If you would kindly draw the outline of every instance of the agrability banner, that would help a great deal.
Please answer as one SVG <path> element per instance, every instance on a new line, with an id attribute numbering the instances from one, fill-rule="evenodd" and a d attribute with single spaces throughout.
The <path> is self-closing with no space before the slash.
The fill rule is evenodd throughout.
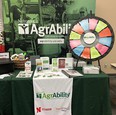
<path id="1" fill-rule="evenodd" d="M 52 78 L 50 79 L 33 78 L 34 97 L 34 107 L 35 115 L 71 115 L 71 105 L 72 95 L 72 91 L 73 79 L 71 78 L 72 79 L 66 78 L 54 78 L 56 79 Z"/>

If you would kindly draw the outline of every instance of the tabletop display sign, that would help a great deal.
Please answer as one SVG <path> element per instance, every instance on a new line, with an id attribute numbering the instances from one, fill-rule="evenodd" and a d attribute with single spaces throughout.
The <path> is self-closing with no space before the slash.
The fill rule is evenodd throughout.
<path id="1" fill-rule="evenodd" d="M 57 58 L 52 58 L 52 71 L 56 72 L 57 70 L 58 72 L 58 63 Z"/>
<path id="2" fill-rule="evenodd" d="M 73 69 L 74 62 L 73 58 L 58 58 L 58 62 L 57 60 L 58 64 L 58 68 L 61 69 Z"/>
<path id="3" fill-rule="evenodd" d="M 0 53 L 0 59 L 10 59 L 10 55 L 9 52 L 3 52 L 5 53 Z"/>
<path id="4" fill-rule="evenodd" d="M 36 67 L 37 71 L 42 71 L 42 60 L 40 59 L 36 59 Z"/>
<path id="5" fill-rule="evenodd" d="M 68 32 L 71 26 L 75 21 L 80 19 L 88 15 L 90 15 L 90 9 L 94 15 L 95 13 L 95 5 L 96 1 L 94 0 L 87 0 L 87 2 L 84 0 L 2 0 L 3 10 L 4 27 L 6 40 L 6 50 L 17 53 L 17 50 L 21 52 L 23 51 L 27 51 L 30 55 L 34 55 L 37 54 L 41 56 L 58 57 L 66 56 L 66 54 L 68 51 L 67 44 L 66 46 Z"/>
<path id="6" fill-rule="evenodd" d="M 44 70 L 48 70 L 50 66 L 49 57 L 40 57 L 40 58 L 42 62 L 42 69 Z"/>
<path id="7" fill-rule="evenodd" d="M 26 61 L 25 64 L 25 72 L 30 72 L 31 70 L 31 61 Z"/>

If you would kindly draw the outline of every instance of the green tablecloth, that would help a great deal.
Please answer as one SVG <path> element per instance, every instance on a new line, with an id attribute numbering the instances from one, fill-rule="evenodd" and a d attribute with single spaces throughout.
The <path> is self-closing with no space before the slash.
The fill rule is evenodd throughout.
<path id="1" fill-rule="evenodd" d="M 100 75 L 85 75 L 82 77 L 77 77 L 73 79 L 73 87 L 72 106 L 72 115 L 112 115 L 111 112 L 111 106 L 110 101 L 109 88 L 108 79 L 109 79 L 107 75 L 103 73 L 98 74 Z M 33 89 L 32 78 L 16 78 L 15 79 L 16 75 L 15 73 L 13 77 L 12 75 L 12 79 L 6 80 L 8 79 L 0 80 L 0 110 L 3 114 L 4 115 L 34 115 L 34 107 L 33 102 L 34 104 L 33 95 Z"/>
<path id="2" fill-rule="evenodd" d="M 77 115 L 75 114 L 84 115 L 111 115 L 111 108 L 109 92 L 108 79 L 108 77 L 104 74 L 103 73 L 99 75 L 84 75 L 84 77 L 80 78 L 74 79 L 73 85 L 73 89 L 72 106 L 72 112 L 73 114 L 71 115 Z"/>
<path id="3" fill-rule="evenodd" d="M 12 96 L 11 91 L 12 93 L 11 84 L 11 77 L 3 79 L 0 79 L 0 115 L 12 115 L 12 105 L 11 107 L 12 103 Z"/>

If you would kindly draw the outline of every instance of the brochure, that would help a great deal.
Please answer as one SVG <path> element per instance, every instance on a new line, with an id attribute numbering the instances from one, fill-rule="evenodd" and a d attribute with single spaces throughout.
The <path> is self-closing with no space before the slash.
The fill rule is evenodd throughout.
<path id="1" fill-rule="evenodd" d="M 62 70 L 62 74 L 63 73 L 70 78 L 81 76 L 84 76 L 82 74 L 75 70 Z"/>
<path id="2" fill-rule="evenodd" d="M 16 78 L 30 78 L 32 75 L 33 71 L 28 72 L 22 71 L 20 71 L 18 75 L 17 74 Z"/>
<path id="3" fill-rule="evenodd" d="M 61 72 L 62 71 L 57 72 L 53 72 L 49 70 L 45 70 L 38 72 L 36 69 L 34 73 L 34 78 L 44 79 L 48 79 L 53 78 L 53 79 L 62 78 L 66 78 L 68 77 Z"/>

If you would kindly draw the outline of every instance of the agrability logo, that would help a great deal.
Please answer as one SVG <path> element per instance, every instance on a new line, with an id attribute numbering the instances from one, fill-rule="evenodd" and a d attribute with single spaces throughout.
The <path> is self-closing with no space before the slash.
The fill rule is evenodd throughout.
<path id="1" fill-rule="evenodd" d="M 60 98 L 58 99 L 62 98 L 60 99 L 65 98 L 69 98 L 70 94 L 71 93 L 61 92 L 51 93 L 47 93 L 41 92 L 43 93 L 36 93 L 36 98 L 45 99 L 53 99 Z"/>
<path id="2" fill-rule="evenodd" d="M 29 34 L 29 24 L 18 24 L 18 28 L 19 34 Z"/>
<path id="3" fill-rule="evenodd" d="M 63 34 L 68 34 L 68 30 L 70 29 L 71 24 L 62 24 L 64 25 L 56 24 L 52 24 L 48 26 L 38 26 L 35 24 L 30 24 L 32 25 L 26 24 L 21 24 L 23 23 L 19 24 L 18 25 L 18 33 L 21 34 L 36 34 L 40 37 L 44 37 L 45 35 L 56 34 L 60 35 Z"/>

